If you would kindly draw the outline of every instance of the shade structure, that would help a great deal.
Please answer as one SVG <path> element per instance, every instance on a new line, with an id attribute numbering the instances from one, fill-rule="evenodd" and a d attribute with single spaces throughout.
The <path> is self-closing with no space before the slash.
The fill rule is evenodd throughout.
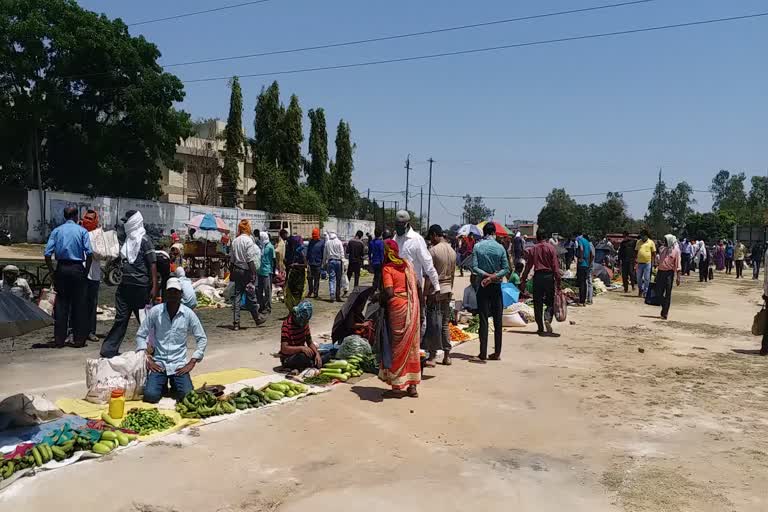
<path id="1" fill-rule="evenodd" d="M 470 224 L 466 224 L 459 229 L 457 233 L 458 236 L 468 236 L 471 234 L 482 238 L 482 230 L 475 225 Z"/>
<path id="2" fill-rule="evenodd" d="M 496 232 L 497 236 L 510 236 L 508 230 L 501 224 L 495 221 L 490 221 L 494 224 L 496 228 Z M 489 221 L 483 221 L 476 226 L 481 230 L 482 230 Z"/>
<path id="3" fill-rule="evenodd" d="M 28 333 L 53 324 L 53 318 L 33 303 L 7 292 L 0 292 L 0 339 L 18 336 Z"/>
<path id="4" fill-rule="evenodd" d="M 354 288 L 347 298 L 345 303 L 337 314 L 334 321 L 332 332 L 332 341 L 340 341 L 341 337 L 339 333 L 343 331 L 348 317 L 358 311 L 361 313 L 365 313 L 365 306 L 368 300 L 375 290 L 372 286 L 360 286 Z"/>
<path id="5" fill-rule="evenodd" d="M 212 214 L 208 213 L 209 214 L 201 214 L 194 217 L 188 222 L 185 224 L 192 228 L 203 231 L 217 231 L 221 233 L 229 233 L 230 230 L 224 221 Z"/>

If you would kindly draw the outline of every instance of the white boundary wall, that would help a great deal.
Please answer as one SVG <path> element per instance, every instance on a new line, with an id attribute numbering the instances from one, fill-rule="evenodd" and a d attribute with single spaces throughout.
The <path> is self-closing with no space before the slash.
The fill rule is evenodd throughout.
<path id="1" fill-rule="evenodd" d="M 105 226 L 114 226 L 125 212 L 132 209 L 139 210 L 144 218 L 145 226 L 149 234 L 156 237 L 169 234 L 172 228 L 183 234 L 187 231 L 186 223 L 192 218 L 200 214 L 211 213 L 223 220 L 234 233 L 240 220 L 246 218 L 250 220 L 254 229 L 267 230 L 266 222 L 271 216 L 265 211 L 234 208 L 216 207 L 192 204 L 179 204 L 127 198 L 93 197 L 68 192 L 44 191 L 44 196 L 46 233 L 63 223 L 63 209 L 68 206 L 76 205 L 83 214 L 88 208 L 98 212 L 101 224 Z M 27 241 L 32 243 L 45 241 L 41 211 L 39 190 L 29 190 L 27 194 L 28 210 L 28 220 Z M 329 218 L 322 230 L 335 231 L 343 241 L 352 238 L 357 230 L 373 233 L 375 225 L 374 221 L 366 221 Z"/>

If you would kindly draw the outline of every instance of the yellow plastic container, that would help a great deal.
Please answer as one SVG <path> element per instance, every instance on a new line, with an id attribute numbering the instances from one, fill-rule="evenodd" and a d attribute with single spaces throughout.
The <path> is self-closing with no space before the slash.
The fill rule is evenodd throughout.
<path id="1" fill-rule="evenodd" d="M 125 403 L 124 390 L 120 389 L 112 390 L 111 396 L 108 407 L 109 411 L 109 415 L 114 419 L 119 419 L 123 418 L 125 410 Z"/>

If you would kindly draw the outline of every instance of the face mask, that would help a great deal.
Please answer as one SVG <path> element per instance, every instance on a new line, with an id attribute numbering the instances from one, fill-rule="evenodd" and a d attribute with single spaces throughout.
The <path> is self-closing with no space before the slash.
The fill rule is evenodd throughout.
<path id="1" fill-rule="evenodd" d="M 396 233 L 400 236 L 404 235 L 406 231 L 406 226 L 404 225 L 396 225 L 395 228 Z"/>

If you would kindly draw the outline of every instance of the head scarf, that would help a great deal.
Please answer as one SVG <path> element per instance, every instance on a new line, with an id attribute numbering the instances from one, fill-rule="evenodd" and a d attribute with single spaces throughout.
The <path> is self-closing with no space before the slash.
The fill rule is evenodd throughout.
<path id="1" fill-rule="evenodd" d="M 243 219 L 239 222 L 237 230 L 238 236 L 242 234 L 252 235 L 252 230 L 250 222 L 248 219 Z"/>
<path id="2" fill-rule="evenodd" d="M 143 223 L 143 217 L 140 212 L 136 212 L 126 220 L 124 226 L 126 237 L 125 241 L 120 251 L 121 257 L 128 260 L 128 263 L 133 264 L 137 258 L 141 245 L 142 240 L 146 233 Z"/>
<path id="3" fill-rule="evenodd" d="M 312 231 L 312 240 L 319 240 L 320 238 L 320 233 L 319 228 L 314 228 Z"/>
<path id="4" fill-rule="evenodd" d="M 99 221 L 97 212 L 93 210 L 88 210 L 84 215 L 81 222 L 82 226 L 89 232 L 94 230 L 98 228 Z"/>
<path id="5" fill-rule="evenodd" d="M 666 236 L 665 234 L 665 239 L 667 246 L 671 249 L 674 247 L 677 242 L 677 238 L 673 235 L 671 234 L 667 234 Z"/>
<path id="6" fill-rule="evenodd" d="M 517 238 L 521 238 L 522 234 L 521 236 L 521 232 L 518 231 L 515 236 Z"/>
<path id="7" fill-rule="evenodd" d="M 270 242 L 269 235 L 267 232 L 260 232 L 260 240 L 264 246 L 268 243 Z"/>
<path id="8" fill-rule="evenodd" d="M 175 271 L 175 275 L 176 277 L 181 279 L 186 277 L 184 268 L 180 266 L 178 266 Z"/>
<path id="9" fill-rule="evenodd" d="M 313 312 L 313 307 L 311 302 L 306 300 L 302 300 L 298 305 L 294 307 L 292 311 L 295 322 L 300 326 L 305 326 L 310 320 L 312 316 Z"/>
<path id="10" fill-rule="evenodd" d="M 403 271 L 405 267 L 405 262 L 399 256 L 399 247 L 397 243 L 393 239 L 389 239 L 384 241 L 385 262 L 385 266 L 390 266 L 400 271 Z"/>

